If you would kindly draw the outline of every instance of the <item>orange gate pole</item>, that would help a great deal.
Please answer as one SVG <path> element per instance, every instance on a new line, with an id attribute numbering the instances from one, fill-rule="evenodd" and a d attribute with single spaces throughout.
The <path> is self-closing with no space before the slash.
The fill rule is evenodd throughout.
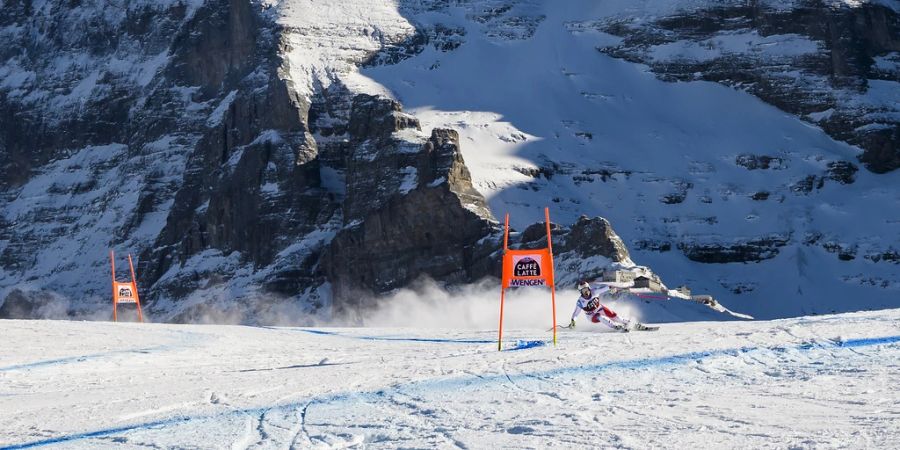
<path id="1" fill-rule="evenodd" d="M 503 315 L 503 311 L 505 292 L 505 288 L 501 287 L 501 293 L 500 316 L 500 323 L 498 341 L 498 351 L 502 351 L 502 331 Z"/>
<path id="2" fill-rule="evenodd" d="M 117 308 L 116 285 L 115 267 L 114 256 L 114 251 L 110 250 L 111 271 L 112 275 L 112 282 L 113 304 L 113 317 L 114 321 L 117 321 Z"/>
<path id="3" fill-rule="evenodd" d="M 549 208 L 545 206 L 545 216 L 547 235 L 547 242 L 550 259 L 549 263 L 550 265 L 550 275 L 552 310 L 553 324 L 553 343 L 555 347 L 557 344 L 557 323 L 556 318 L 555 295 L 555 274 L 553 266 L 553 255 L 551 237 L 551 231 L 549 215 Z"/>
<path id="4" fill-rule="evenodd" d="M 132 282 L 132 287 L 136 302 L 139 320 L 142 324 L 143 321 L 141 305 L 137 287 L 135 274 L 131 255 L 129 252 L 128 258 L 131 276 Z"/>
<path id="5" fill-rule="evenodd" d="M 502 337 L 503 315 L 505 295 L 506 279 L 505 267 L 502 266 L 501 281 L 501 294 L 499 327 L 498 346 L 498 351 L 502 351 Z M 505 255 L 508 248 L 508 244 L 509 214 L 507 213 L 505 217 L 504 236 L 504 247 L 502 259 L 505 259 Z M 504 266 L 504 264 L 500 265 Z"/>

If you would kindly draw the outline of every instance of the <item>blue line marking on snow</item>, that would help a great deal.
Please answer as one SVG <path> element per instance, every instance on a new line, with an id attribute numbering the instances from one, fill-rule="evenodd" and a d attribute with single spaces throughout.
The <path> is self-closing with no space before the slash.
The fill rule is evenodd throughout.
<path id="1" fill-rule="evenodd" d="M 497 341 L 491 340 L 463 339 L 420 338 L 408 337 L 374 336 L 362 336 L 342 334 L 337 332 L 302 328 L 293 330 L 312 334 L 321 335 L 335 336 L 355 339 L 375 341 L 390 341 L 413 342 L 440 343 L 482 344 L 492 344 Z M 536 340 L 518 340 L 514 346 L 503 349 L 507 351 L 521 350 L 543 346 L 548 342 Z"/>
<path id="2" fill-rule="evenodd" d="M 384 396 L 390 391 L 419 388 L 426 389 L 458 389 L 463 387 L 528 378 L 547 378 L 588 372 L 592 373 L 618 369 L 639 369 L 688 363 L 712 357 L 729 355 L 734 356 L 749 352 L 766 350 L 777 351 L 798 350 L 802 351 L 821 348 L 847 348 L 896 344 L 900 343 L 900 335 L 874 338 L 865 338 L 819 344 L 804 343 L 789 347 L 748 347 L 692 352 L 660 357 L 621 361 L 578 367 L 566 367 L 544 371 L 512 375 L 500 375 L 417 381 L 400 386 L 394 386 L 375 391 L 343 393 L 311 398 L 303 401 L 262 408 L 235 410 L 220 414 L 200 416 L 179 416 L 174 418 L 63 436 L 1 447 L 0 450 L 13 450 L 42 447 L 48 445 L 72 442 L 137 430 L 161 428 L 197 420 L 210 420 L 245 414 L 255 416 L 275 408 L 300 408 L 313 404 L 324 404 L 340 401 L 371 397 L 376 399 Z M 331 333 L 312 330 L 316 333 L 327 334 Z"/>
<path id="3" fill-rule="evenodd" d="M 535 340 L 520 340 L 512 347 L 505 350 L 511 351 L 520 350 L 543 346 L 547 343 L 545 341 Z"/>
<path id="4" fill-rule="evenodd" d="M 837 343 L 837 346 L 849 348 L 867 346 L 887 344 L 891 344 L 900 342 L 900 336 L 889 336 L 887 337 L 873 338 L 851 339 Z"/>
<path id="5" fill-rule="evenodd" d="M 149 429 L 171 425 L 181 422 L 186 422 L 193 419 L 189 417 L 182 417 L 173 419 L 163 420 L 141 424 L 126 426 L 65 436 L 27 443 L 13 445 L 4 447 L 0 447 L 0 449 L 5 450 L 23 449 L 39 447 L 49 445 L 82 440 L 98 437 L 102 437 L 114 434 L 141 429 Z"/>
<path id="6" fill-rule="evenodd" d="M 340 336 L 338 333 L 319 330 L 309 329 L 299 329 L 299 331 L 300 331 L 312 334 L 325 335 L 333 335 Z M 269 328 L 272 329 L 278 329 L 276 328 Z"/>
<path id="7" fill-rule="evenodd" d="M 161 420 L 106 429 L 57 437 L 36 441 L 0 447 L 0 450 L 15 450 L 41 447 L 49 445 L 73 442 L 94 438 L 104 437 L 120 433 L 138 430 L 163 429 L 168 426 L 176 425 L 198 420 L 207 420 L 239 415 L 248 415 L 257 416 L 273 408 L 257 408 L 251 409 L 234 410 L 220 414 L 204 416 L 182 416 Z M 308 403 L 330 402 L 350 398 L 349 394 L 336 394 L 325 399 L 313 400 Z M 297 403 L 275 406 L 282 408 L 298 408 L 306 403 Z"/>
<path id="8" fill-rule="evenodd" d="M 484 344 L 497 342 L 492 340 L 462 339 L 419 338 L 409 337 L 372 336 L 363 336 L 344 334 L 336 332 L 301 328 L 287 330 L 297 331 L 311 334 L 335 336 L 356 339 L 374 341 L 390 341 L 438 343 Z M 279 328 L 271 328 L 276 330 Z"/>

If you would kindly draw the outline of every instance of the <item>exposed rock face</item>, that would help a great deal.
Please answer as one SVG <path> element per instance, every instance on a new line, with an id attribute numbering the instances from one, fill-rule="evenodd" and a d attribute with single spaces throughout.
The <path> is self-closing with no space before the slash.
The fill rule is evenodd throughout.
<path id="1" fill-rule="evenodd" d="M 202 39 L 202 33 L 192 34 L 208 18 L 241 24 L 230 29 L 234 46 L 266 38 L 254 32 L 252 6 L 241 2 L 221 2 L 207 6 L 166 1 L 150 3 L 133 2 L 122 8 L 111 8 L 104 2 L 45 2 L 39 5 L 17 2 L 14 8 L 0 7 L 0 26 L 3 37 L 0 102 L 4 116 L 0 126 L 0 178 L 2 210 L 7 224 L 0 232 L 0 303 L 25 279 L 39 282 L 21 287 L 20 295 L 38 299 L 47 293 L 70 298 L 73 311 L 94 309 L 93 302 L 109 305 L 99 290 L 109 285 L 100 277 L 108 263 L 105 255 L 112 246 L 136 251 L 150 246 L 162 226 L 175 193 L 181 188 L 187 156 L 204 135 L 208 118 L 221 94 L 217 86 L 200 93 L 195 84 L 200 64 L 189 65 L 185 53 L 194 39 Z M 233 64 L 247 64 L 243 58 Z"/>
<path id="2" fill-rule="evenodd" d="M 0 129 L 0 165 L 4 213 L 0 253 L 0 300 L 31 297 L 37 305 L 47 293 L 80 299 L 70 303 L 72 315 L 107 307 L 108 275 L 108 248 L 135 253 L 142 296 L 150 312 L 160 319 L 191 316 L 184 304 L 225 303 L 263 297 L 260 303 L 293 302 L 312 312 L 327 302 L 317 290 L 326 280 L 314 269 L 321 248 L 339 224 L 341 202 L 322 185 L 316 141 L 308 131 L 309 98 L 299 95 L 284 71 L 274 10 L 254 1 L 218 0 L 206 2 L 133 2 L 118 10 L 96 2 L 48 2 L 38 7 L 20 6 L 0 11 L 0 33 L 17 45 L 4 46 L 0 100 L 4 116 Z M 41 280 L 27 289 L 13 290 L 24 279 Z M 27 255 L 41 255 L 42 262 Z"/>
<path id="3" fill-rule="evenodd" d="M 324 270 L 333 285 L 338 311 L 365 306 L 359 302 L 375 299 L 367 294 L 381 293 L 404 286 L 419 277 L 428 276 L 438 281 L 459 283 L 475 281 L 486 275 L 491 264 L 487 257 L 497 249 L 478 243 L 481 239 L 497 232 L 496 222 L 486 207 L 483 197 L 472 188 L 471 179 L 458 148 L 458 135 L 453 130 L 435 129 L 427 143 L 416 153 L 379 152 L 374 155 L 366 155 L 366 167 L 392 167 L 384 172 L 386 176 L 397 172 L 398 157 L 405 158 L 401 188 L 389 197 L 372 190 L 372 177 L 348 177 L 348 199 L 353 191 L 366 198 L 370 207 L 351 210 L 345 217 L 350 220 L 331 242 L 323 260 Z M 377 178 L 380 187 L 386 178 Z"/>
<path id="4" fill-rule="evenodd" d="M 740 242 L 725 244 L 697 243 L 679 243 L 678 247 L 691 260 L 703 263 L 714 263 L 757 262 L 778 256 L 779 248 L 785 246 L 789 241 L 789 237 L 775 236 L 769 236 Z"/>
<path id="5" fill-rule="evenodd" d="M 553 240 L 553 251 L 555 259 L 556 279 L 558 286 L 571 289 L 580 280 L 591 280 L 600 278 L 604 270 L 614 267 L 631 267 L 635 265 L 631 260 L 625 244 L 605 218 L 581 216 L 570 228 L 551 223 L 551 236 Z M 542 248 L 547 246 L 546 223 L 540 222 L 531 225 L 515 240 L 511 243 L 510 248 Z M 500 262 L 498 258 L 496 272 L 499 273 Z"/>
<path id="6" fill-rule="evenodd" d="M 337 207 L 324 199 L 320 184 L 315 142 L 307 132 L 306 119 L 307 103 L 288 94 L 290 88 L 277 75 L 281 61 L 271 52 L 272 32 L 247 2 L 234 2 L 221 9 L 203 9 L 196 19 L 196 30 L 173 44 L 174 61 L 169 69 L 190 84 L 200 84 L 199 93 L 216 92 L 218 103 L 187 163 L 182 188 L 175 196 L 172 208 L 154 245 L 141 256 L 141 267 L 145 285 L 152 286 L 174 266 L 182 266 L 194 256 L 212 250 L 222 255 L 240 252 L 242 264 L 264 267 L 274 263 L 278 252 L 287 247 L 291 241 L 309 233 L 328 221 Z M 177 299 L 200 286 L 176 276 L 173 282 L 155 286 Z"/>
<path id="7" fill-rule="evenodd" d="M 520 243 L 526 248 L 538 248 L 546 246 L 546 222 L 539 222 L 530 225 L 521 233 Z M 562 231 L 560 225 L 551 222 L 551 235 L 556 236 L 560 235 Z"/>
<path id="8" fill-rule="evenodd" d="M 852 184 L 855 180 L 855 175 L 858 169 L 854 164 L 844 161 L 829 162 L 827 172 L 829 178 L 841 184 Z"/>
<path id="9" fill-rule="evenodd" d="M 397 44 L 389 45 L 363 65 L 374 66 L 386 64 L 394 64 L 422 52 L 426 47 L 430 46 L 436 50 L 444 52 L 456 49 L 464 42 L 466 32 L 464 28 L 447 26 L 439 24 L 431 28 L 423 30 L 418 28 L 415 33 Z"/>
<path id="10" fill-rule="evenodd" d="M 617 263 L 626 263 L 630 261 L 629 253 L 623 241 L 613 230 L 609 222 L 601 217 L 590 218 L 582 215 L 571 227 L 563 227 L 557 224 L 551 224 L 551 234 L 554 239 L 553 246 L 555 253 L 562 254 L 572 252 L 579 257 L 586 258 L 601 256 Z M 546 222 L 532 224 L 523 232 L 520 241 L 523 248 L 537 248 L 546 247 Z"/>
<path id="11" fill-rule="evenodd" d="M 900 253 L 896 250 L 891 249 L 882 253 L 878 253 L 866 255 L 865 257 L 870 260 L 874 262 L 878 262 L 882 261 L 894 264 L 900 264 Z"/>
<path id="12" fill-rule="evenodd" d="M 562 253 L 573 251 L 583 258 L 587 258 L 599 255 L 607 258 L 616 263 L 625 263 L 631 260 L 627 248 L 621 239 L 613 230 L 611 225 L 606 219 L 598 217 L 592 219 L 582 216 L 571 228 L 565 239 L 559 246 Z"/>
<path id="13" fill-rule="evenodd" d="M 127 142 L 136 134 L 151 135 L 154 130 L 148 124 L 158 121 L 169 127 L 175 125 L 175 117 L 164 115 L 153 120 L 122 121 L 130 116 L 131 107 L 148 91 L 155 90 L 150 83 L 159 53 L 165 54 L 172 38 L 195 13 L 195 9 L 171 2 L 113 12 L 98 10 L 90 1 L 84 7 L 50 4 L 37 5 L 27 2 L 5 2 L 0 10 L 0 25 L 4 44 L 0 50 L 0 61 L 4 62 L 0 73 L 5 79 L 0 95 L 0 185 L 4 190 L 18 187 L 28 181 L 35 170 L 84 146 Z M 160 89 L 155 93 L 160 100 L 172 97 Z M 139 34 L 145 39 L 141 46 L 130 37 Z M 49 58 L 63 49 L 66 53 L 59 59 Z M 91 62 L 97 62 L 97 66 L 85 66 Z"/>
<path id="14" fill-rule="evenodd" d="M 764 1 L 687 6 L 668 16 L 656 18 L 626 17 L 593 24 L 596 29 L 622 38 L 619 44 L 600 47 L 600 51 L 612 56 L 646 64 L 662 79 L 672 81 L 704 80 L 717 82 L 747 91 L 784 110 L 799 115 L 820 126 L 831 136 L 858 146 L 866 151 L 859 158 L 871 172 L 884 173 L 900 167 L 900 110 L 890 94 L 900 79 L 900 12 L 877 2 L 861 2 L 855 5 L 821 0 L 800 0 L 787 5 Z"/>
<path id="15" fill-rule="evenodd" d="M 770 169 L 775 170 L 780 170 L 786 168 L 785 160 L 779 157 L 765 155 L 741 154 L 736 157 L 735 164 L 744 167 L 749 170 L 766 170 Z"/>

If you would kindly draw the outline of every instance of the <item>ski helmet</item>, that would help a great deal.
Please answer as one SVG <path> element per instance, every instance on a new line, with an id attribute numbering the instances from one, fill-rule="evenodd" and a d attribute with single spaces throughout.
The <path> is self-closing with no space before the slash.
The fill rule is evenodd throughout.
<path id="1" fill-rule="evenodd" d="M 590 295 L 591 293 L 591 289 L 589 283 L 585 282 L 581 282 L 578 286 L 578 289 L 585 297 Z"/>

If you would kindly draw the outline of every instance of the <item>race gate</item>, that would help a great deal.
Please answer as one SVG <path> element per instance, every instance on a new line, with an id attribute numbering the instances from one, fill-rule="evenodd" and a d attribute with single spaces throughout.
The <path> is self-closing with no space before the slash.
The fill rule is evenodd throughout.
<path id="1" fill-rule="evenodd" d="M 113 303 L 113 319 L 117 322 L 117 310 L 118 304 L 136 304 L 139 322 L 143 322 L 142 311 L 137 288 L 135 274 L 131 254 L 128 255 L 128 259 L 131 277 L 131 282 L 120 282 L 116 280 L 115 261 L 114 251 L 110 249 L 110 255 L 112 275 Z"/>
<path id="2" fill-rule="evenodd" d="M 553 345 L 557 343 L 556 311 L 555 304 L 555 288 L 552 247 L 550 228 L 549 208 L 545 208 L 545 217 L 547 236 L 547 247 L 538 249 L 524 250 L 510 250 L 508 246 L 509 224 L 509 214 L 506 214 L 505 222 L 502 267 L 498 350 L 502 350 L 503 309 L 504 309 L 505 292 L 509 287 L 548 286 L 551 291 L 551 300 L 553 332 Z"/>

